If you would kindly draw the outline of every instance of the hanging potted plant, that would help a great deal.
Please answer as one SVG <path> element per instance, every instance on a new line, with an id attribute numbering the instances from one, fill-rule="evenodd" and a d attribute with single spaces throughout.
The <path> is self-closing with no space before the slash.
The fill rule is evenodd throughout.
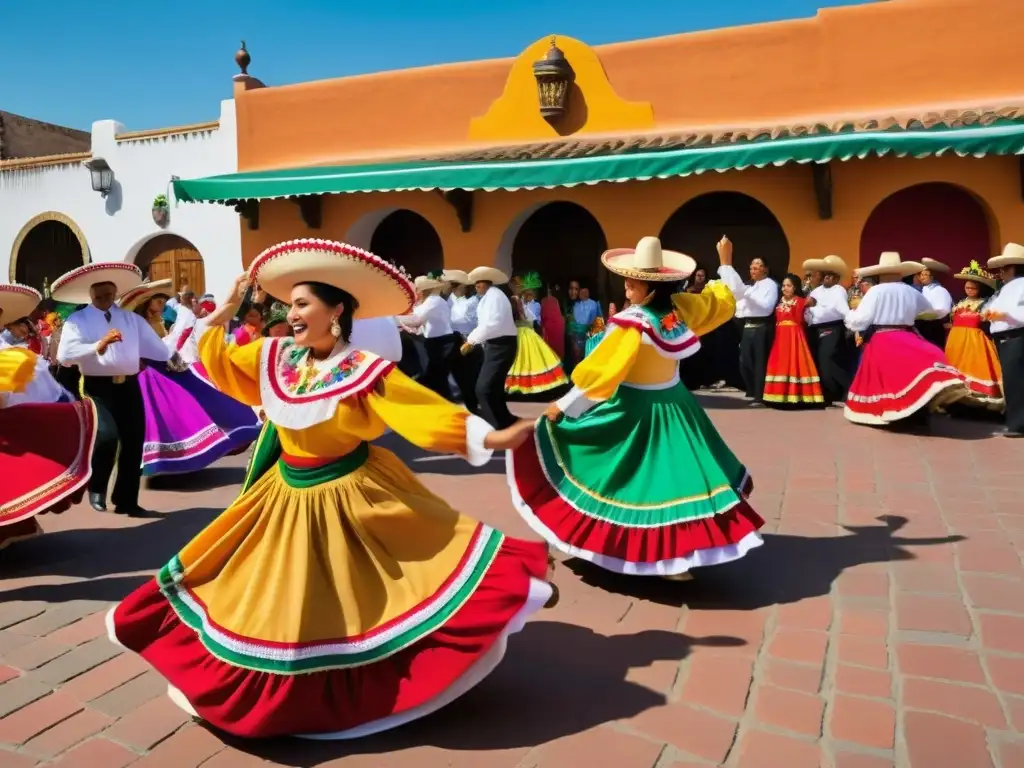
<path id="1" fill-rule="evenodd" d="M 152 207 L 152 214 L 154 222 L 161 227 L 165 227 L 169 224 L 170 210 L 169 203 L 166 195 L 160 194 L 154 199 Z"/>

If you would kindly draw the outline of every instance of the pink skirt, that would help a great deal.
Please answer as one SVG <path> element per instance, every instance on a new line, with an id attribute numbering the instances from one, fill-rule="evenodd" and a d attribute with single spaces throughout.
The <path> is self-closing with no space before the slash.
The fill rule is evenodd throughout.
<path id="1" fill-rule="evenodd" d="M 904 419 L 925 407 L 935 410 L 958 400 L 967 394 L 964 377 L 948 361 L 943 351 L 910 330 L 896 329 L 882 329 L 875 332 L 864 347 L 859 367 L 849 392 L 845 406 L 845 418 L 855 423 L 871 425 L 885 425 Z"/>

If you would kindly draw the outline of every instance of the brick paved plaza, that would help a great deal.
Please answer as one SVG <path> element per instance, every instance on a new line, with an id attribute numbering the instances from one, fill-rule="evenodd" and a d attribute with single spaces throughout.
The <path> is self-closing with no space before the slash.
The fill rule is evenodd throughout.
<path id="1" fill-rule="evenodd" d="M 826 413 L 751 411 L 729 395 L 702 396 L 714 420 L 755 477 L 754 507 L 767 519 L 765 546 L 737 564 L 699 572 L 690 584 L 612 577 L 571 561 L 558 565 L 561 605 L 542 613 L 511 641 L 505 663 L 483 685 L 447 709 L 410 727 L 350 744 L 284 740 L 246 744 L 196 726 L 165 697 L 165 683 L 138 658 L 107 643 L 103 627 L 104 610 L 146 578 L 231 500 L 242 475 L 242 458 L 231 459 L 177 489 L 150 489 L 143 502 L 164 514 L 154 520 L 127 520 L 78 508 L 57 519 L 42 518 L 48 535 L 0 552 L 0 768 L 52 765 L 68 768 L 224 768 L 256 766 L 383 768 L 690 768 L 721 765 L 742 768 L 975 768 L 1024 766 L 1024 508 L 1024 442 L 989 437 L 991 427 L 940 421 L 929 439 L 848 425 L 836 409 Z M 428 456 L 388 438 L 431 487 L 462 509 L 514 534 L 529 535 L 507 501 L 503 460 L 477 471 L 454 458 Z"/>

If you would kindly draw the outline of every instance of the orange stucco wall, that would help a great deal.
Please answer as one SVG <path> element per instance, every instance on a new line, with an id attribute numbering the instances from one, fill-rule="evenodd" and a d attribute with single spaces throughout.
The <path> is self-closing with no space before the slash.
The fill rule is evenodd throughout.
<path id="1" fill-rule="evenodd" d="M 819 220 L 808 167 L 798 165 L 623 184 L 604 184 L 566 189 L 477 193 L 472 231 L 461 233 L 454 211 L 436 194 L 425 192 L 325 196 L 322 229 L 307 230 L 295 205 L 283 200 L 262 202 L 259 230 L 243 229 L 243 251 L 247 263 L 263 249 L 284 240 L 308 236 L 343 240 L 367 248 L 375 225 L 391 210 L 404 207 L 425 216 L 441 237 L 446 267 L 468 269 L 483 264 L 513 267 L 501 260 L 510 254 L 515 233 L 532 210 L 546 202 L 565 200 L 581 204 L 600 222 L 611 247 L 632 246 L 643 236 L 657 234 L 675 210 L 692 198 L 714 190 L 740 191 L 758 199 L 772 211 L 789 239 L 793 270 L 805 259 L 834 253 L 857 265 L 861 232 L 872 210 L 889 195 L 913 184 L 938 181 L 953 183 L 970 191 L 983 203 L 990 215 L 992 243 L 1024 242 L 1024 204 L 1021 199 L 1017 157 L 997 157 L 978 159 L 944 157 L 925 159 L 874 158 L 833 164 L 834 216 L 831 220 Z"/>

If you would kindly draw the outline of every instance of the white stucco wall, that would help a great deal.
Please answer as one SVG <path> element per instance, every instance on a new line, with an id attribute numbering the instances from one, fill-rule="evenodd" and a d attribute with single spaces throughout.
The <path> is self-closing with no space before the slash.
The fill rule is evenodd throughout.
<path id="1" fill-rule="evenodd" d="M 115 135 L 125 133 L 126 127 L 110 119 L 94 123 L 92 129 L 92 154 L 105 159 L 115 173 L 114 187 L 106 199 L 92 190 L 89 171 L 80 163 L 21 169 L 8 169 L 0 172 L 0 282 L 11 276 L 12 248 L 23 227 L 35 217 L 49 211 L 59 212 L 76 223 L 87 241 L 92 261 L 132 261 L 144 243 L 160 234 L 174 234 L 189 240 L 204 258 L 206 290 L 221 297 L 242 268 L 239 217 L 230 207 L 206 204 L 178 204 L 172 198 L 169 182 L 172 175 L 189 178 L 237 172 L 237 158 L 235 111 L 233 100 L 222 101 L 219 126 L 213 130 L 117 140 Z M 153 222 L 152 202 L 161 193 L 171 199 L 170 224 L 164 229 Z"/>

